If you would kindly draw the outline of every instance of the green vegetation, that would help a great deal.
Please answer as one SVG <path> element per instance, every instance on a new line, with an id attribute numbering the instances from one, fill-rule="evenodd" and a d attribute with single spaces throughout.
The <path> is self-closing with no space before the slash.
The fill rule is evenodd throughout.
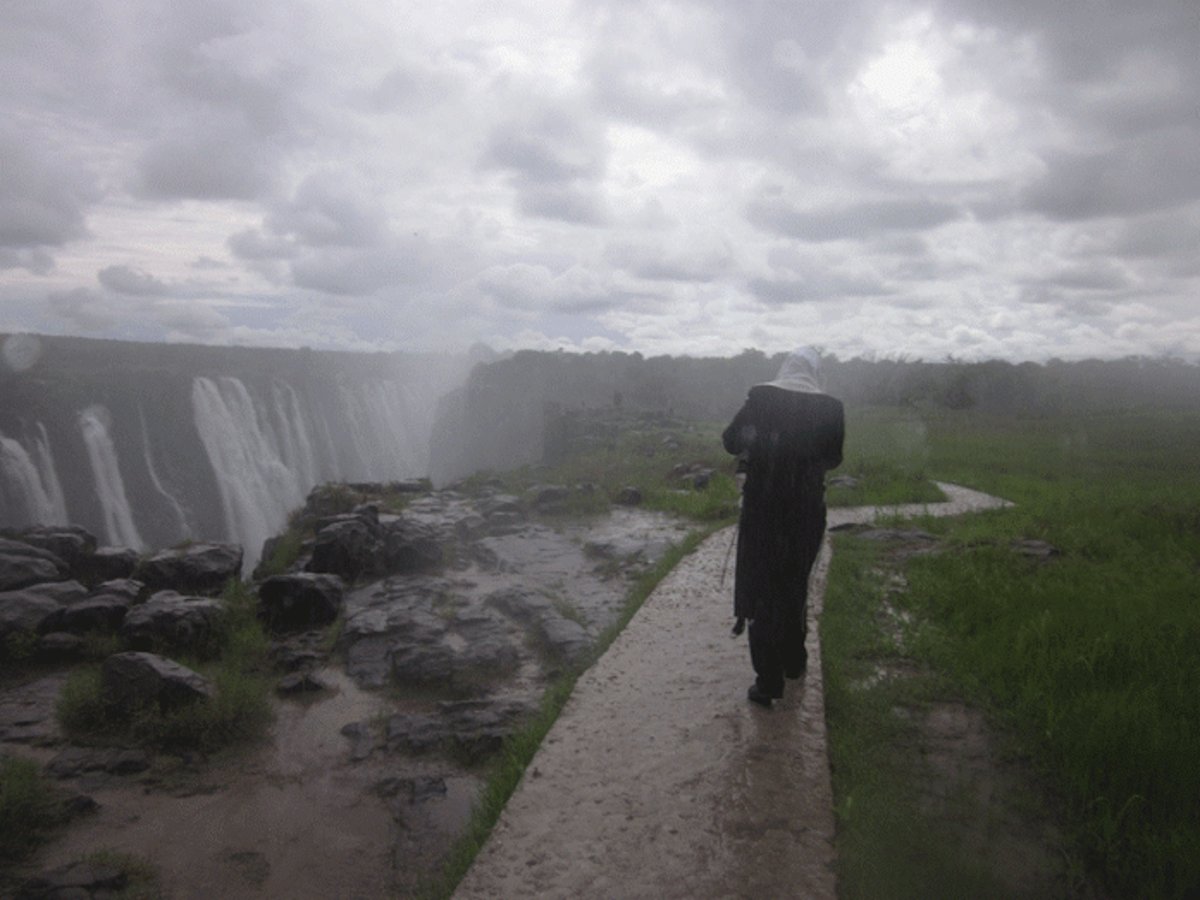
<path id="1" fill-rule="evenodd" d="M 928 469 L 935 477 L 988 491 L 1018 503 L 1011 509 L 949 520 L 923 520 L 919 526 L 942 535 L 950 550 L 913 558 L 904 567 L 909 587 L 892 601 L 910 621 L 910 653 L 935 676 L 932 682 L 981 706 L 1013 739 L 1011 751 L 1029 759 L 1060 800 L 1075 864 L 1116 896 L 1183 897 L 1200 893 L 1200 692 L 1200 609 L 1194 588 L 1200 564 L 1200 485 L 1193 476 L 1195 447 L 1200 445 L 1200 418 L 1193 414 L 1113 413 L 1074 417 L 1019 418 L 930 411 L 922 415 Z M 887 822 L 892 779 L 880 775 L 881 757 L 862 765 L 860 756 L 897 740 L 893 696 L 854 690 L 862 669 L 895 651 L 868 632 L 877 615 L 865 607 L 862 562 L 848 546 L 839 545 L 823 623 L 831 737 L 842 858 L 860 873 L 888 869 L 894 858 L 912 857 L 911 824 Z M 1041 539 L 1060 553 L 1036 562 L 1013 548 L 1016 539 Z M 875 819 L 885 836 L 864 852 L 860 828 Z M 866 879 L 853 895 L 874 896 Z"/>
<path id="2" fill-rule="evenodd" d="M 18 861 L 44 840 L 48 832 L 67 820 L 59 792 L 41 773 L 38 765 L 31 760 L 7 757 L 0 760 L 0 867 Z"/>
<path id="3" fill-rule="evenodd" d="M 688 554 L 692 552 L 718 526 L 712 526 L 694 532 L 665 556 L 655 568 L 644 575 L 633 586 L 617 620 L 602 633 L 588 657 L 556 679 L 543 694 L 538 714 L 519 731 L 508 738 L 495 758 L 491 761 L 470 821 L 446 859 L 439 877 L 431 880 L 418 895 L 430 899 L 450 897 L 486 840 L 527 767 L 566 703 L 580 675 L 605 652 L 645 601 L 658 583 Z"/>
<path id="4" fill-rule="evenodd" d="M 179 661 L 214 681 L 216 698 L 167 711 L 151 706 L 123 716 L 110 708 L 103 697 L 99 665 L 83 666 L 72 672 L 61 693 L 57 709 L 59 721 L 68 734 L 85 739 L 131 739 L 140 744 L 153 747 L 197 749 L 207 753 L 261 735 L 270 718 L 268 640 L 256 618 L 254 597 L 243 582 L 231 582 L 222 596 L 226 609 L 222 631 L 214 642 L 216 652 L 194 657 L 183 656 Z"/>

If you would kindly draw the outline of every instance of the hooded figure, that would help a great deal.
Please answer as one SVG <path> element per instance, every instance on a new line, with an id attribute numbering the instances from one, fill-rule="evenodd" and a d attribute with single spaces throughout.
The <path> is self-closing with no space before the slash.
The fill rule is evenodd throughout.
<path id="1" fill-rule="evenodd" d="M 766 707 L 783 695 L 784 677 L 799 678 L 807 667 L 806 626 L 807 582 L 825 531 L 824 479 L 826 471 L 841 464 L 844 433 L 843 403 L 821 391 L 818 354 L 805 346 L 788 355 L 776 379 L 750 388 L 747 400 L 723 434 L 724 449 L 738 456 L 738 469 L 746 474 L 739 525 L 735 583 L 735 635 L 748 619 L 751 659 L 757 677 L 748 694 L 750 700 Z"/>

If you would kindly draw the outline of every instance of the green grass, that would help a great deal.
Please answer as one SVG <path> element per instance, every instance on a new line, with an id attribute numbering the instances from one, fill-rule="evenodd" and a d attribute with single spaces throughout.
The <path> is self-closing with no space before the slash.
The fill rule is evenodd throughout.
<path id="1" fill-rule="evenodd" d="M 59 791 L 42 775 L 38 764 L 26 759 L 7 757 L 0 760 L 0 869 L 22 859 L 45 839 L 49 832 L 64 822 L 66 818 Z"/>
<path id="2" fill-rule="evenodd" d="M 588 657 L 553 681 L 544 693 L 537 714 L 520 730 L 509 737 L 491 763 L 468 825 L 447 856 L 440 873 L 419 891 L 418 896 L 431 900 L 450 897 L 482 847 L 526 769 L 569 698 L 576 682 L 582 673 L 604 653 L 640 608 L 658 583 L 688 554 L 716 529 L 711 526 L 693 532 L 682 542 L 667 553 L 654 569 L 641 576 L 632 588 L 619 616 L 599 637 Z"/>
<path id="3" fill-rule="evenodd" d="M 1069 839 L 1084 868 L 1116 897 L 1183 897 L 1200 895 L 1200 621 L 1196 585 L 1200 567 L 1200 484 L 1193 474 L 1200 437 L 1200 416 L 1156 415 L 1138 412 L 1073 418 L 994 419 L 967 413 L 925 414 L 926 464 L 933 475 L 1013 499 L 1017 507 L 948 521 L 926 520 L 920 526 L 944 534 L 953 552 L 914 559 L 906 566 L 910 589 L 896 601 L 920 623 L 912 650 L 926 663 L 1005 726 L 1063 801 Z M 1050 541 L 1062 554 L 1040 564 L 1021 556 L 1009 544 L 1016 537 Z M 838 765 L 835 685 L 831 678 L 831 746 Z M 840 596 L 838 582 L 853 577 L 836 563 L 830 598 Z M 847 653 L 832 636 L 827 661 Z M 850 786 L 851 797 L 874 790 Z M 836 618 L 836 599 L 825 614 Z M 847 802 L 842 782 L 839 809 Z"/>
<path id="4" fill-rule="evenodd" d="M 261 736 L 270 720 L 268 640 L 255 616 L 255 600 L 246 584 L 232 581 L 223 595 L 226 611 L 221 632 L 215 642 L 215 656 L 208 647 L 202 657 L 181 657 L 177 660 L 211 679 L 216 687 L 216 697 L 170 710 L 149 707 L 122 714 L 110 708 L 103 698 L 100 665 L 81 666 L 71 673 L 59 697 L 57 711 L 60 724 L 68 734 L 77 739 L 131 741 L 144 746 L 168 749 L 191 749 L 210 752 Z"/>

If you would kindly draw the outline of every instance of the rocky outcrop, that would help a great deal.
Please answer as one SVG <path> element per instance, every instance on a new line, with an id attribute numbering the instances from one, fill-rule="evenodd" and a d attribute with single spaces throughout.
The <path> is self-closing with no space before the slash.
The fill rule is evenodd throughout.
<path id="1" fill-rule="evenodd" d="M 69 568 L 65 561 L 52 552 L 21 541 L 0 537 L 0 591 L 9 591 L 16 590 L 40 583 L 67 579 L 69 575 Z"/>
<path id="2" fill-rule="evenodd" d="M 335 621 L 342 608 L 344 585 L 342 579 L 336 575 L 308 573 L 293 573 L 268 577 L 258 587 L 258 614 L 261 621 L 273 632 L 299 632 L 321 627 Z"/>
<path id="3" fill-rule="evenodd" d="M 130 646 L 136 649 L 194 649 L 203 648 L 216 638 L 224 613 L 224 608 L 220 601 L 209 598 L 182 595 L 172 590 L 155 593 L 144 603 L 131 609 L 126 615 L 120 629 L 120 634 Z"/>
<path id="4" fill-rule="evenodd" d="M 215 696 L 215 688 L 209 680 L 185 666 L 159 655 L 145 652 L 125 652 L 108 657 L 102 665 L 101 671 L 103 696 L 106 703 L 119 712 L 131 713 L 140 708 L 153 705 L 165 711 L 190 703 L 211 699 Z"/>
<path id="5" fill-rule="evenodd" d="M 137 567 L 133 575 L 152 591 L 170 589 L 191 594 L 212 595 L 219 593 L 231 579 L 239 579 L 243 560 L 243 550 L 239 545 L 223 543 L 195 543 L 182 548 L 161 551 L 142 561 Z"/>
<path id="6" fill-rule="evenodd" d="M 414 753 L 421 753 L 437 750 L 451 753 L 468 761 L 481 759 L 496 752 L 507 738 L 536 711 L 536 705 L 530 701 L 514 699 L 475 699 L 439 703 L 435 714 L 401 714 L 390 717 L 387 722 L 385 736 L 387 749 Z"/>

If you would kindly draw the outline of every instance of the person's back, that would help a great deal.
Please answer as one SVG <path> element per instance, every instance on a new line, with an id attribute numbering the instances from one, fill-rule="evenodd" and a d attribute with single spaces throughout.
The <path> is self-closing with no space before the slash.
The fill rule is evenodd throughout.
<path id="1" fill-rule="evenodd" d="M 722 435 L 726 450 L 738 456 L 746 476 L 739 527 L 734 611 L 739 624 L 750 619 L 751 656 L 758 678 L 750 690 L 750 699 L 765 706 L 782 695 L 784 676 L 799 677 L 805 666 L 807 577 L 818 552 L 825 528 L 824 473 L 841 463 L 845 415 L 841 402 L 819 390 L 816 353 L 805 348 L 788 357 L 777 380 L 752 387 L 746 402 Z"/>

